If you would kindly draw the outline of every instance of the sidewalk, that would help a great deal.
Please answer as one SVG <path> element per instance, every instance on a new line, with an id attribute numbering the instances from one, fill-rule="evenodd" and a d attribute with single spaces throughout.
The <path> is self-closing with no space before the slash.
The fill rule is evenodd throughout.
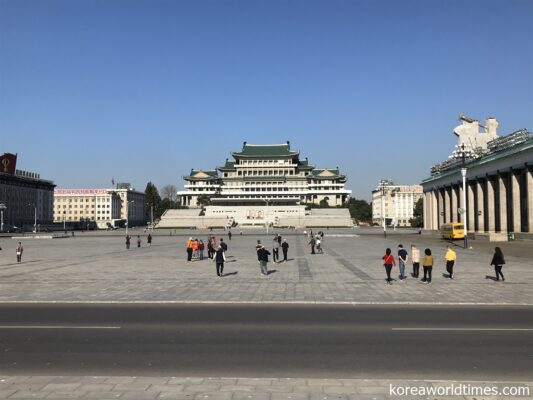
<path id="1" fill-rule="evenodd" d="M 506 254 L 507 263 L 503 270 L 507 280 L 502 284 L 489 279 L 495 274 L 489 265 L 492 255 L 486 248 L 469 250 L 456 248 L 458 257 L 454 281 L 443 277 L 445 244 L 437 239 L 421 236 L 383 238 L 374 236 L 326 237 L 324 243 L 324 255 L 311 255 L 304 236 L 287 236 L 290 246 L 288 263 L 268 263 L 271 274 L 267 277 L 260 276 L 255 250 L 256 241 L 259 237 L 268 249 L 271 245 L 272 236 L 235 236 L 231 242 L 225 238 L 229 245 L 228 258 L 222 279 L 216 276 L 214 263 L 210 260 L 187 262 L 183 237 L 155 237 L 153 246 L 126 250 L 123 237 L 82 237 L 49 240 L 25 239 L 23 263 L 15 263 L 14 241 L 3 240 L 1 244 L 4 250 L 0 252 L 0 301 L 5 302 L 269 302 L 332 303 L 499 304 L 533 305 L 533 262 L 531 258 L 517 257 Z M 417 239 L 420 250 L 429 245 L 433 251 L 435 262 L 432 286 L 410 277 L 404 282 L 396 280 L 392 286 L 385 284 L 385 272 L 380 259 L 386 247 L 391 247 L 394 255 L 400 239 L 408 250 L 412 239 Z M 398 277 L 397 266 L 393 271 L 393 276 Z M 409 264 L 406 272 L 412 272 Z"/>
<path id="2" fill-rule="evenodd" d="M 54 400 L 75 398 L 105 400 L 118 399 L 150 400 L 157 399 L 188 400 L 364 400 L 405 399 L 494 399 L 498 398 L 521 399 L 533 399 L 533 382 L 472 382 L 377 380 L 345 379 L 257 378 L 210 378 L 188 377 L 148 377 L 56 376 L 0 376 L 0 399 L 41 399 Z M 475 387 L 484 390 L 497 390 L 499 394 L 504 390 L 523 390 L 530 395 L 510 396 L 487 396 L 467 395 L 441 396 L 437 394 L 452 390 L 452 383 L 456 389 L 459 384 L 467 386 L 464 392 Z M 410 396 L 399 396 L 406 387 L 415 387 L 419 390 L 435 390 L 436 395 Z"/>

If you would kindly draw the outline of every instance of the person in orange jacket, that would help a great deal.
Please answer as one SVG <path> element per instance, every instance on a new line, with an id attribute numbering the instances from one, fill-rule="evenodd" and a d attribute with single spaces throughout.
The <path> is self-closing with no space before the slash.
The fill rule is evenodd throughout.
<path id="1" fill-rule="evenodd" d="M 188 262 L 192 261 L 193 248 L 193 244 L 194 242 L 192 238 L 193 237 L 190 237 L 186 244 L 187 254 L 187 260 Z"/>

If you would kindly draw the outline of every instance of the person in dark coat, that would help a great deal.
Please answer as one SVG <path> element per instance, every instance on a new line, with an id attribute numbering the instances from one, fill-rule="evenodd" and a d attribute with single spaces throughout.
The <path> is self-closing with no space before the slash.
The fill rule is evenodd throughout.
<path id="1" fill-rule="evenodd" d="M 503 253 L 500 247 L 495 247 L 495 250 L 491 263 L 494 266 L 496 275 L 496 281 L 500 281 L 500 275 L 501 277 L 501 281 L 506 281 L 502 272 L 502 268 L 505 263 L 505 261 Z"/>
<path id="2" fill-rule="evenodd" d="M 222 244 L 220 244 L 216 250 L 214 256 L 214 260 L 216 264 L 216 268 L 217 276 L 221 277 L 224 276 L 223 271 L 224 267 L 224 263 L 226 260 L 225 253 L 223 249 Z"/>
<path id="3" fill-rule="evenodd" d="M 281 245 L 283 254 L 283 261 L 288 261 L 287 255 L 288 257 L 288 251 L 289 245 L 286 240 L 287 239 L 283 239 L 283 241 Z"/>
<path id="4" fill-rule="evenodd" d="M 260 264 L 262 277 L 263 276 L 267 276 L 268 274 L 268 269 L 267 265 L 268 261 L 268 257 L 271 253 L 263 247 L 265 246 L 261 246 L 261 247 L 258 251 L 258 256 Z"/>
<path id="5" fill-rule="evenodd" d="M 147 238 L 147 242 L 150 247 L 152 242 L 152 238 L 151 234 L 148 234 Z"/>
<path id="6" fill-rule="evenodd" d="M 138 235 L 137 240 L 137 246 L 138 248 L 141 247 L 141 239 L 140 235 Z"/>
<path id="7" fill-rule="evenodd" d="M 228 249 L 228 247 L 226 243 L 224 242 L 222 238 L 220 240 L 220 245 L 222 248 L 225 253 Z"/>
<path id="8" fill-rule="evenodd" d="M 126 248 L 129 249 L 130 249 L 131 237 L 130 235 L 127 235 L 125 239 L 126 239 Z"/>

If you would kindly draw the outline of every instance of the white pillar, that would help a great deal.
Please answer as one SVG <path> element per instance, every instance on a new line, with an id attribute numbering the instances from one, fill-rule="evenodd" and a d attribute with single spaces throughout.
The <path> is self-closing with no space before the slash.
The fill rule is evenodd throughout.
<path id="1" fill-rule="evenodd" d="M 475 223 L 476 219 L 475 210 L 475 206 L 474 202 L 475 200 L 474 193 L 474 189 L 475 181 L 473 182 L 467 182 L 467 190 L 468 196 L 467 200 L 468 204 L 467 209 L 468 207 L 468 220 L 467 227 L 469 232 L 474 232 L 475 230 Z"/>
<path id="2" fill-rule="evenodd" d="M 463 203 L 463 191 L 462 182 L 458 187 L 458 194 L 459 208 L 463 208 L 465 206 Z M 458 215 L 458 222 L 464 222 L 465 218 L 465 214 L 461 214 L 457 213 Z"/>
<path id="3" fill-rule="evenodd" d="M 444 191 L 445 209 L 444 222 L 447 223 L 451 222 L 451 195 L 450 188 L 445 188 Z"/>
<path id="4" fill-rule="evenodd" d="M 510 174 L 512 197 L 512 207 L 513 223 L 512 232 L 521 232 L 521 220 L 520 197 L 520 191 L 519 178 L 520 176 L 511 171 Z"/>
<path id="5" fill-rule="evenodd" d="M 484 222 L 485 218 L 485 214 L 486 210 L 484 210 L 484 197 L 483 186 L 481 182 L 480 181 L 476 181 L 477 191 L 477 203 L 478 215 L 476 216 L 478 220 L 478 231 L 480 232 L 484 232 L 485 230 L 485 226 Z"/>
<path id="6" fill-rule="evenodd" d="M 488 213 L 488 224 L 487 229 L 490 233 L 495 231 L 496 215 L 497 209 L 496 211 L 495 194 L 496 184 L 496 180 L 491 178 L 487 177 L 487 208 L 486 212 Z"/>
<path id="7" fill-rule="evenodd" d="M 444 214 L 445 216 L 444 209 L 444 194 L 442 189 L 438 189 L 438 221 L 439 221 L 437 229 L 441 229 L 440 228 L 444 223 Z"/>
<path id="8" fill-rule="evenodd" d="M 438 217 L 437 198 L 438 196 L 436 190 L 432 190 L 431 195 L 431 229 L 436 230 L 438 229 Z"/>
<path id="9" fill-rule="evenodd" d="M 458 218 L 457 217 L 458 213 L 457 208 L 458 208 L 457 199 L 457 192 L 456 187 L 452 185 L 451 187 L 450 194 L 451 198 L 450 205 L 451 203 L 450 214 L 450 222 L 458 222 Z"/>
<path id="10" fill-rule="evenodd" d="M 499 203 L 500 207 L 498 211 L 500 216 L 500 228 L 501 232 L 509 232 L 507 220 L 507 190 L 505 184 L 505 180 L 502 175 L 498 175 L 498 186 L 499 190 L 498 193 L 499 199 Z"/>
<path id="11" fill-rule="evenodd" d="M 533 233 L 533 170 L 526 170 L 527 177 L 526 181 L 527 195 L 527 213 L 528 225 L 527 230 L 529 233 Z"/>
<path id="12" fill-rule="evenodd" d="M 425 230 L 429 230 L 431 229 L 429 221 L 430 217 L 430 192 L 425 192 L 424 195 L 424 201 L 423 199 L 424 205 L 423 209 L 424 211 L 424 228 Z"/>

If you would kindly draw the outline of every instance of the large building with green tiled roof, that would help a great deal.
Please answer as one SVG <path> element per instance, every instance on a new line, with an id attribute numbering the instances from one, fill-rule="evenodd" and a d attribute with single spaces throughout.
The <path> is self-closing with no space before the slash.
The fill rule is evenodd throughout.
<path id="1" fill-rule="evenodd" d="M 339 206 L 347 201 L 352 191 L 345 189 L 346 176 L 341 173 L 338 167 L 332 168 L 317 168 L 309 163 L 307 158 L 301 160 L 299 151 L 291 149 L 290 143 L 261 145 L 244 142 L 241 151 L 231 153 L 233 160 L 226 159 L 225 164 L 214 170 L 192 169 L 189 175 L 182 177 L 186 182 L 184 190 L 177 193 L 182 206 L 199 207 L 202 199 L 209 198 L 211 204 L 216 205 L 241 206 L 270 204 L 275 205 L 295 205 L 307 203 L 317 204 L 326 202 L 331 206 Z"/>

